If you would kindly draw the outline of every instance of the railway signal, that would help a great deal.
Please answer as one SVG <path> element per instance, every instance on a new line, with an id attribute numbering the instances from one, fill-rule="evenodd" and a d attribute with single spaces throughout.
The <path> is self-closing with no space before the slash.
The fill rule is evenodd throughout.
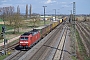
<path id="1" fill-rule="evenodd" d="M 5 26 L 2 26 L 2 34 L 1 32 L 4 42 L 4 53 L 6 56 L 6 47 L 7 39 L 5 39 Z"/>
<path id="2" fill-rule="evenodd" d="M 2 26 L 2 33 L 5 33 L 5 26 Z"/>

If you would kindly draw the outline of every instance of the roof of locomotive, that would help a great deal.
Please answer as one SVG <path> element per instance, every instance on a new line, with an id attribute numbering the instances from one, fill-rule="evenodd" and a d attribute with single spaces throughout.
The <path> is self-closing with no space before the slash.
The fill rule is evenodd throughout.
<path id="1" fill-rule="evenodd" d="M 34 35 L 39 32 L 38 31 L 37 29 L 34 29 L 28 32 L 26 32 L 20 36 L 27 36 L 31 34 Z"/>

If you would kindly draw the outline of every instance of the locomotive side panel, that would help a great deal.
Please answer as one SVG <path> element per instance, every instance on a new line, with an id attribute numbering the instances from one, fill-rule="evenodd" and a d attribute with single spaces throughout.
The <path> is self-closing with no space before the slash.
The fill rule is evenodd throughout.
<path id="1" fill-rule="evenodd" d="M 40 32 L 36 32 L 33 36 L 32 34 L 31 41 L 31 45 L 32 45 L 37 42 L 40 38 Z"/>
<path id="2" fill-rule="evenodd" d="M 31 39 L 33 38 L 31 37 L 29 37 L 28 40 L 28 45 L 29 47 L 32 43 Z"/>

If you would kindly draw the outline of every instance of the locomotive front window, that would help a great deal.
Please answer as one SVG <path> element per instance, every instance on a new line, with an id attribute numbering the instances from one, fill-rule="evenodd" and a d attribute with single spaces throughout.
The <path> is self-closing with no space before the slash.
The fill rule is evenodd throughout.
<path id="1" fill-rule="evenodd" d="M 24 37 L 21 37 L 20 40 L 24 40 Z"/>
<path id="2" fill-rule="evenodd" d="M 21 37 L 20 40 L 28 40 L 28 37 Z"/>
<path id="3" fill-rule="evenodd" d="M 25 37 L 25 40 L 28 40 L 28 37 Z"/>

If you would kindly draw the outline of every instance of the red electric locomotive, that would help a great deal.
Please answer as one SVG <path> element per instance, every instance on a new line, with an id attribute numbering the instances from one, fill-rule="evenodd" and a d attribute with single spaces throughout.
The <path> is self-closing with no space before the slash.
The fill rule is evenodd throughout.
<path id="1" fill-rule="evenodd" d="M 19 45 L 20 48 L 25 48 L 25 49 L 30 47 L 40 39 L 40 32 L 36 29 L 34 29 L 28 32 L 26 32 L 20 36 Z"/>

